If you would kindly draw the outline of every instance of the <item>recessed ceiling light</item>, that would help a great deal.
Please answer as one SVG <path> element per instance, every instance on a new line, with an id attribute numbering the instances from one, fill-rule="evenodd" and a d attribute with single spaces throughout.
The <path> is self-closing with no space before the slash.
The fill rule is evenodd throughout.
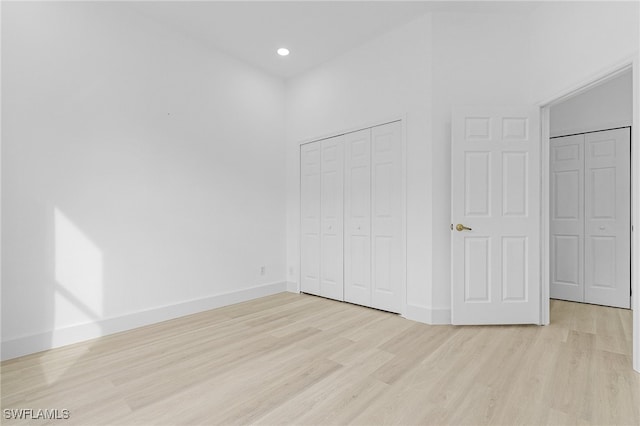
<path id="1" fill-rule="evenodd" d="M 286 56 L 289 55 L 290 51 L 286 48 L 279 48 L 277 51 L 278 55 L 282 56 Z"/>

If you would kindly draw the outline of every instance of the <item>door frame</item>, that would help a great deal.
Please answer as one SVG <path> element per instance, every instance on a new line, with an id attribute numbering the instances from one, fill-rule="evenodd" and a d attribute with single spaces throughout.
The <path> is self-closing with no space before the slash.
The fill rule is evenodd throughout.
<path id="1" fill-rule="evenodd" d="M 640 97 L 638 93 L 640 86 L 640 58 L 637 54 L 632 57 L 611 65 L 588 78 L 580 81 L 552 97 L 537 103 L 540 110 L 541 188 L 541 222 L 540 226 L 541 256 L 541 300 L 540 313 L 541 325 L 548 325 L 550 321 L 550 234 L 549 212 L 550 204 L 549 171 L 549 147 L 548 140 L 550 136 L 550 108 L 555 105 L 572 97 L 610 80 L 629 70 L 632 70 L 632 85 L 633 89 L 631 143 L 631 282 L 632 295 L 631 306 L 633 313 L 633 368 L 640 373 L 640 257 L 636 255 L 640 249 L 640 194 L 640 150 L 633 147 L 640 147 L 640 139 L 638 133 L 640 122 Z"/>
<path id="2" fill-rule="evenodd" d="M 301 150 L 303 145 L 324 140 L 330 138 L 371 128 L 399 121 L 401 126 L 401 206 L 402 228 L 401 232 L 402 262 L 402 281 L 400 286 L 401 298 L 401 307 L 400 316 L 406 317 L 407 311 L 407 198 L 407 113 L 402 114 L 392 115 L 381 119 L 362 122 L 356 125 L 342 130 L 330 132 L 316 137 L 308 138 L 302 140 L 297 143 L 298 147 L 297 159 L 298 163 L 297 171 L 298 199 L 297 206 L 298 210 L 297 214 L 298 218 L 297 223 L 298 228 L 297 233 L 297 265 L 298 271 L 296 288 L 288 290 L 301 294 L 302 268 L 301 243 L 302 229 L 301 222 L 302 214 L 301 210 L 302 196 L 302 189 L 300 184 L 301 178 Z"/>

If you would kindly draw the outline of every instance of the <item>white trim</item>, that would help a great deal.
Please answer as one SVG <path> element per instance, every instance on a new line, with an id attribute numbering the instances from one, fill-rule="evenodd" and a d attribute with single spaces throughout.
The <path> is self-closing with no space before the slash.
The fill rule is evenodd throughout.
<path id="1" fill-rule="evenodd" d="M 288 281 L 286 283 L 286 290 L 287 292 L 296 293 L 300 293 L 300 292 L 298 284 L 299 283 Z"/>
<path id="2" fill-rule="evenodd" d="M 406 307 L 405 312 L 402 316 L 406 319 L 423 323 L 429 324 L 431 319 L 431 313 L 429 308 L 415 305 L 407 304 Z"/>
<path id="3" fill-rule="evenodd" d="M 611 122 L 596 126 L 586 126 L 574 128 L 566 129 L 561 129 L 555 132 L 550 132 L 549 137 L 561 137 L 569 135 L 599 131 L 632 126 L 632 121 L 619 121 L 617 122 Z"/>
<path id="4" fill-rule="evenodd" d="M 550 107 L 542 107 L 540 114 L 540 146 L 541 176 L 540 180 L 541 184 L 540 192 L 541 196 L 540 205 L 541 224 L 540 231 L 540 246 L 541 254 L 540 258 L 541 274 L 540 320 L 541 325 L 550 325 L 550 290 L 549 285 L 550 269 L 549 264 L 550 246 L 549 191 L 549 144 L 545 142 L 549 140 L 550 122 Z"/>
<path id="5" fill-rule="evenodd" d="M 560 103 L 613 79 L 631 68 L 634 61 L 634 57 L 628 57 L 622 60 L 593 74 L 564 89 L 552 96 L 534 103 L 536 105 L 542 107 L 551 106 Z"/>
<path id="6" fill-rule="evenodd" d="M 298 146 L 298 151 L 297 155 L 298 167 L 297 179 L 298 191 L 297 210 L 298 216 L 297 243 L 297 254 L 298 260 L 297 264 L 298 274 L 296 286 L 299 293 L 301 292 L 302 274 L 302 207 L 301 209 L 302 201 L 302 142 Z"/>
<path id="7" fill-rule="evenodd" d="M 633 73 L 633 123 L 631 139 L 632 153 L 631 199 L 632 207 L 631 264 L 631 285 L 633 294 L 631 304 L 633 311 L 633 368 L 640 373 L 640 258 L 636 254 L 640 248 L 640 186 L 638 182 L 640 178 L 640 140 L 638 131 L 640 123 L 640 99 L 638 93 L 640 89 L 640 62 L 637 54 L 612 65 L 575 84 L 554 96 L 543 101 L 536 103 L 541 109 L 541 159 L 542 163 L 541 194 L 542 219 L 541 224 L 541 284 L 541 324 L 549 324 L 549 248 L 549 220 L 548 216 L 549 198 L 548 172 L 549 152 L 547 141 L 550 133 L 549 112 L 552 106 L 610 80 L 631 68 Z"/>
<path id="8" fill-rule="evenodd" d="M 406 121 L 407 113 L 402 115 L 392 116 L 387 118 L 373 121 L 368 121 L 363 124 L 350 127 L 349 128 L 327 133 L 322 135 L 310 138 L 304 138 L 299 142 L 299 146 L 301 146 L 309 143 L 316 142 L 334 137 L 367 129 L 374 127 L 380 126 L 394 122 L 399 121 L 404 122 Z M 404 131 L 404 125 L 403 128 Z"/>
<path id="9" fill-rule="evenodd" d="M 451 325 L 451 308 L 431 308 L 408 304 L 407 303 L 405 313 L 403 317 L 410 320 L 432 325 Z"/>
<path id="10" fill-rule="evenodd" d="M 401 183 L 402 223 L 401 237 L 403 238 L 402 246 L 403 265 L 401 289 L 401 315 L 405 314 L 408 308 L 407 293 L 407 269 L 408 271 L 407 256 L 408 251 L 407 246 L 407 224 L 408 220 L 407 197 L 407 184 L 408 180 L 407 175 L 408 170 L 407 163 L 407 114 L 405 114 L 401 120 L 401 128 L 402 132 L 401 139 L 401 157 L 402 155 L 401 164 L 402 169 L 401 174 Z"/>
<path id="11" fill-rule="evenodd" d="M 4 188 L 2 176 L 4 176 L 4 173 L 2 173 L 2 164 L 5 164 L 2 160 L 2 154 L 4 151 L 2 148 L 2 138 L 0 134 L 0 188 Z M 4 274 L 0 274 L 0 330 L 2 330 L 2 319 L 4 316 L 2 313 L 2 299 L 1 290 L 4 286 L 3 278 Z M 0 224 L 4 223 L 2 219 L 4 208 L 2 200 L 4 200 L 4 197 L 0 197 Z M 0 127 L 2 127 L 2 119 L 4 116 L 2 113 L 2 102 L 0 102 Z M 1 260 L 5 258 L 2 255 L 2 244 L 0 244 L 0 270 L 2 269 Z M 0 22 L 2 22 L 2 7 L 3 9 L 2 1 L 0 1 Z M 2 237 L 2 226 L 0 226 L 0 241 L 5 241 Z M 2 80 L 0 77 L 0 94 L 2 91 Z M 0 55 L 0 71 L 2 68 L 1 66 L 2 62 L 2 55 Z M 0 46 L 2 37 L 0 30 Z"/>
<path id="12" fill-rule="evenodd" d="M 300 206 L 302 198 L 300 181 L 302 176 L 301 169 L 301 147 L 306 144 L 320 141 L 326 139 L 399 121 L 402 129 L 401 141 L 402 157 L 402 180 L 401 184 L 402 198 L 402 215 L 403 220 L 402 233 L 402 244 L 404 260 L 403 265 L 401 289 L 401 308 L 400 315 L 404 316 L 409 308 L 406 300 L 407 290 L 407 113 L 394 116 L 351 127 L 346 130 L 337 131 L 312 138 L 306 138 L 301 140 L 298 144 L 298 233 L 298 282 L 296 286 L 297 292 L 301 291 L 300 287 L 302 270 L 301 242 L 302 224 L 302 212 Z"/>
<path id="13" fill-rule="evenodd" d="M 451 308 L 431 308 L 431 320 L 430 324 L 435 325 L 451 325 Z"/>
<path id="14" fill-rule="evenodd" d="M 109 318 L 102 319 L 94 322 L 76 325 L 41 333 L 16 338 L 2 342 L 1 355 L 2 360 L 9 359 L 100 337 L 119 332 L 217 308 L 287 291 L 287 282 L 277 282 L 244 289 L 179 303 Z"/>
<path id="15" fill-rule="evenodd" d="M 633 368 L 640 373 L 640 262 L 638 254 L 640 250 L 640 139 L 639 135 L 640 125 L 640 56 L 636 54 L 632 62 L 633 84 L 633 126 L 631 131 L 632 177 L 631 186 L 632 190 L 631 194 L 632 210 L 632 235 L 631 242 L 632 264 L 631 277 L 632 275 L 632 297 L 631 304 L 633 311 L 633 321 L 632 325 L 633 335 Z"/>

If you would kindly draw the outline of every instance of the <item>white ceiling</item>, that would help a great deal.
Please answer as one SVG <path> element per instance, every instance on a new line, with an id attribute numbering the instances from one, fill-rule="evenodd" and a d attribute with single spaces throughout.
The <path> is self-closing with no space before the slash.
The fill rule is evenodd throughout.
<path id="1" fill-rule="evenodd" d="M 383 1 L 250 1 L 151 1 L 128 3 L 141 13 L 201 41 L 207 45 L 280 77 L 290 77 L 312 68 L 357 46 L 376 36 L 408 22 L 429 11 L 464 9 L 473 12 L 504 10 L 517 13 L 530 11 L 533 2 Z M 287 57 L 280 57 L 275 53 L 278 47 L 288 47 L 292 53 Z"/>

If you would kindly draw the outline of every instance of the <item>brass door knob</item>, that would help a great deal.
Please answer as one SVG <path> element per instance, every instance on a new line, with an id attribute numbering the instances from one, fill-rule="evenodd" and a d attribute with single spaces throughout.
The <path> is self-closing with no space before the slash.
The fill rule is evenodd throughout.
<path id="1" fill-rule="evenodd" d="M 457 224 L 456 226 L 456 230 L 458 231 L 469 230 L 469 231 L 473 229 L 468 227 L 467 227 L 461 224 Z"/>

